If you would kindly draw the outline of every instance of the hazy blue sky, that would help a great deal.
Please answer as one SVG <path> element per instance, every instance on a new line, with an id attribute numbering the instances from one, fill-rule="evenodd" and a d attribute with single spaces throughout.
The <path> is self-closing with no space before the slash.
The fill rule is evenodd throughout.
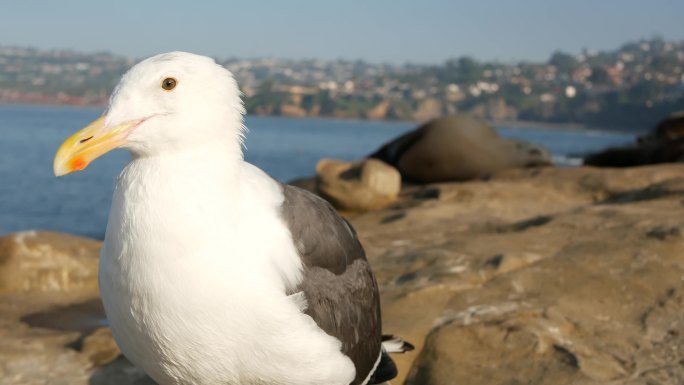
<path id="1" fill-rule="evenodd" d="M 611 49 L 629 40 L 659 36 L 669 39 L 684 39 L 684 0 L 470 0 L 368 0 L 360 1 L 309 0 L 177 1 L 16 0 L 0 2 L 0 45 L 32 46 L 39 48 L 69 48 L 84 51 L 106 51 L 138 57 L 171 50 L 185 50 L 223 58 L 232 57 L 342 58 L 399 63 L 408 62 L 440 62 L 447 58 L 468 54 L 480 59 L 510 61 L 522 59 L 545 60 L 557 48 L 575 53 L 583 49 Z"/>

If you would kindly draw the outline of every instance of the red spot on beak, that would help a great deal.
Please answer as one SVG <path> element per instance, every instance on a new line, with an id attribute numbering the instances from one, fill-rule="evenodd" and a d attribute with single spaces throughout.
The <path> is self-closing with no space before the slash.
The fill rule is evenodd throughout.
<path id="1" fill-rule="evenodd" d="M 70 165 L 72 170 L 80 171 L 86 168 L 87 164 L 87 163 L 83 158 L 77 157 L 72 160 Z"/>

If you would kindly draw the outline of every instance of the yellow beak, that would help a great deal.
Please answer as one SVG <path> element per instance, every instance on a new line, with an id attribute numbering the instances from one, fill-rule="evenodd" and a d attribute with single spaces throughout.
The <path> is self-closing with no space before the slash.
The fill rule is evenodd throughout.
<path id="1" fill-rule="evenodd" d="M 141 121 L 139 120 L 126 122 L 112 127 L 104 128 L 105 116 L 102 116 L 64 141 L 56 153 L 53 166 L 55 175 L 60 176 L 85 169 L 93 160 L 112 150 L 121 146 L 126 143 L 126 138 L 131 129 L 138 125 Z"/>

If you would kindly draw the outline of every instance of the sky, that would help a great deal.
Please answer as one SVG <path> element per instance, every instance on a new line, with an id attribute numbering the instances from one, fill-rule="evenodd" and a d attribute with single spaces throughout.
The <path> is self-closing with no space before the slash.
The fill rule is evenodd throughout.
<path id="1" fill-rule="evenodd" d="M 416 0 L 280 0 L 206 1 L 146 0 L 133 1 L 37 0 L 0 0 L 0 46 L 27 46 L 44 49 L 70 49 L 87 52 L 104 51 L 139 58 L 166 51 L 182 50 L 221 58 L 253 58 L 257 57 L 343 59 L 393 63 L 440 63 L 447 59 L 467 55 L 477 59 L 510 62 L 522 60 L 543 61 L 556 49 L 578 54 L 583 49 L 596 50 L 615 49 L 625 42 L 658 36 L 668 40 L 684 40 L 684 1 L 680 0 Z"/>

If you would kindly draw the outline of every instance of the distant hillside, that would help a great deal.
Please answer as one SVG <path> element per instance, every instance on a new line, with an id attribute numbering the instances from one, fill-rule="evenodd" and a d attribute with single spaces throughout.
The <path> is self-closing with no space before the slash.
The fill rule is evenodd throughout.
<path id="1" fill-rule="evenodd" d="M 438 65 L 408 65 L 399 66 L 353 61 L 294 60 L 274 59 L 227 60 L 220 62 L 235 74 L 245 94 L 248 112 L 261 115 L 324 116 L 343 118 L 421 120 L 448 113 L 465 112 L 490 120 L 526 120 L 553 123 L 574 123 L 592 126 L 645 129 L 670 113 L 684 108 L 684 41 L 668 41 L 652 39 L 628 43 L 613 51 L 572 53 L 556 52 L 544 63 L 523 62 L 512 64 L 480 62 L 468 57 L 460 57 Z M 67 51 L 45 51 L 23 48 L 0 47 L 0 103 L 104 104 L 118 78 L 137 60 L 105 53 L 86 54 Z"/>

